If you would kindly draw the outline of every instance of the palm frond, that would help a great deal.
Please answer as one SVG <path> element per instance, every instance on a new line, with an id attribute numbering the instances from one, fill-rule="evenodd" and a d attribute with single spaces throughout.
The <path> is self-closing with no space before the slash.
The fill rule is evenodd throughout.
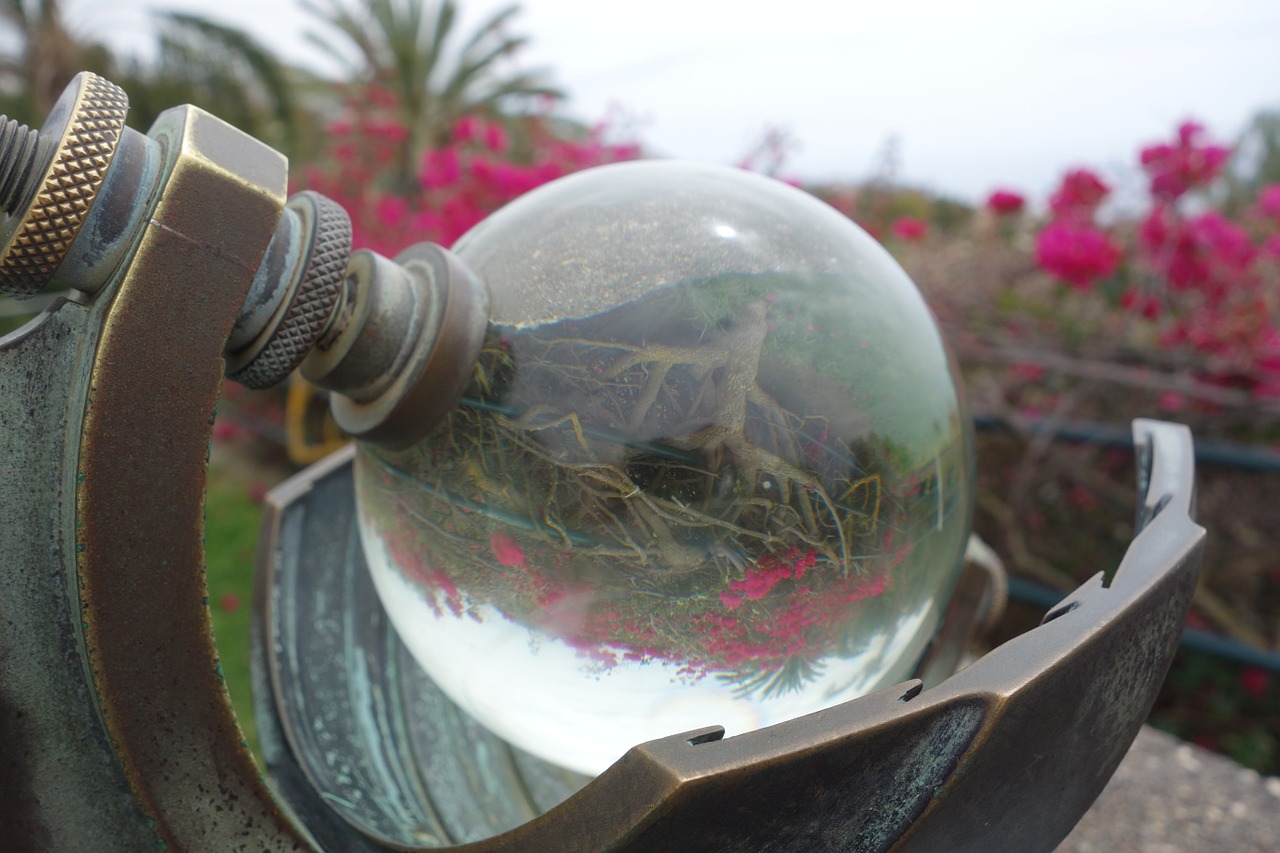
<path id="1" fill-rule="evenodd" d="M 774 668 L 755 666 L 717 675 L 721 682 L 732 687 L 735 694 L 741 698 L 753 697 L 761 699 L 775 698 L 799 690 L 820 676 L 824 667 L 821 663 L 799 654 L 788 656 L 781 666 Z"/>
<path id="2" fill-rule="evenodd" d="M 458 5 L 454 0 L 442 0 L 429 4 L 406 0 L 368 0 L 358 5 L 351 0 L 303 0 L 303 7 L 327 28 L 324 34 L 310 33 L 311 40 L 335 54 L 352 47 L 365 63 L 362 78 L 393 88 L 399 102 L 400 121 L 410 132 L 409 148 L 404 157 L 406 176 L 425 148 L 446 138 L 453 123 L 467 113 L 499 114 L 505 102 L 522 97 L 561 96 L 544 74 L 511 70 L 504 62 L 527 45 L 527 38 L 507 32 L 510 22 L 520 9 L 515 4 L 501 8 L 464 36 L 457 31 Z"/>

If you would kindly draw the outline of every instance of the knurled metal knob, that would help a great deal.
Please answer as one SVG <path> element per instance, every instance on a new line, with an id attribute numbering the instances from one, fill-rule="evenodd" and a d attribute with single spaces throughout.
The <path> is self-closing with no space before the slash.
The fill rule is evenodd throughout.
<path id="1" fill-rule="evenodd" d="M 10 120 L 0 128 L 0 207 L 7 219 L 0 228 L 3 250 L 0 260 L 0 292 L 20 298 L 38 294 L 48 283 L 67 254 L 93 204 L 124 130 L 129 99 L 119 87 L 90 72 L 79 73 L 64 91 L 39 132 Z"/>
<path id="2" fill-rule="evenodd" d="M 349 217 L 341 206 L 327 197 L 311 191 L 304 191 L 289 199 L 285 217 L 295 216 L 304 245 L 304 256 L 283 284 L 285 292 L 278 308 L 252 344 L 230 355 L 227 372 L 230 378 L 251 388 L 267 388 L 283 382 L 299 365 L 320 338 L 339 299 L 351 250 L 352 230 Z"/>

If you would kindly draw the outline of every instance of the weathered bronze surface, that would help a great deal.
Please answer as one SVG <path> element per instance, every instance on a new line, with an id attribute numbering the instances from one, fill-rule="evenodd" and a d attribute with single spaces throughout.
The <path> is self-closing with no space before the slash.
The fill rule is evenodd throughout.
<path id="1" fill-rule="evenodd" d="M 1168 667 L 1197 577 L 1203 531 L 1192 522 L 1192 450 L 1185 428 L 1139 420 L 1134 435 L 1141 454 L 1141 529 L 1109 587 L 1099 577 L 1063 601 L 1037 629 L 1016 638 L 931 690 L 914 681 L 788 723 L 727 739 L 714 727 L 640 745 L 558 807 L 529 820 L 574 783 L 487 734 L 449 702 L 412 663 L 385 622 L 366 576 L 354 523 L 348 455 L 332 459 L 271 494 L 261 554 L 257 661 L 260 692 L 270 684 L 275 699 L 257 703 L 269 764 L 283 794 L 329 849 L 409 849 L 421 846 L 476 851 L 858 851 L 1053 850 L 1094 800 L 1135 737 Z"/>
<path id="2" fill-rule="evenodd" d="M 475 370 L 490 314 L 487 289 L 454 253 L 433 244 L 421 243 L 408 248 L 392 261 L 363 249 L 353 254 L 347 268 L 347 284 L 332 322 L 299 368 L 306 379 L 335 393 L 331 400 L 331 411 L 337 423 L 348 435 L 389 448 L 402 449 L 423 438 L 457 403 Z"/>
<path id="3" fill-rule="evenodd" d="M 230 850 L 250 839 L 257 849 L 296 849 L 302 840 L 267 797 L 227 699 L 213 640 L 202 566 L 204 493 L 211 425 L 221 383 L 223 347 L 284 203 L 287 177 L 284 158 L 220 121 L 191 107 L 165 113 L 150 134 L 160 145 L 166 166 L 165 188 L 112 302 L 92 368 L 77 470 L 76 545 L 85 650 L 104 724 L 133 792 L 165 845 L 185 850 Z"/>
<path id="4" fill-rule="evenodd" d="M 166 114 L 137 149 L 121 208 L 136 220 L 110 232 L 128 241 L 129 262 L 118 274 L 85 289 L 97 295 L 85 304 L 66 302 L 0 343 L 0 445 L 5 461 L 0 482 L 0 584 L 0 625 L 0 789 L 7 850 L 136 850 L 160 844 L 179 850 L 296 849 L 306 846 L 306 831 L 285 818 L 271 797 L 239 731 L 223 684 L 211 630 L 203 566 L 204 489 L 213 414 L 221 382 L 221 351 L 284 202 L 287 174 L 283 157 L 205 113 L 185 107 Z M 89 240 L 99 246 L 101 228 Z"/>
<path id="5" fill-rule="evenodd" d="M 82 400 L 104 306 L 88 307 L 60 300 L 49 308 L 40 324 L 0 340 L 0 828 L 0 846 L 12 851 L 141 850 L 155 844 L 139 804 L 133 797 L 95 711 L 95 701 L 81 658 L 82 639 L 79 607 L 72 597 L 75 559 L 74 525 L 75 467 L 66 463 L 79 441 L 81 416 L 67 401 Z"/>

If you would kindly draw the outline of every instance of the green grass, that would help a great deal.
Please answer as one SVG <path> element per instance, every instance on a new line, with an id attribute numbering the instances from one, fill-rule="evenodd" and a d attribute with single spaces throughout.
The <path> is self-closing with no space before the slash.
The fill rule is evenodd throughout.
<path id="1" fill-rule="evenodd" d="M 206 549 L 209 604 L 224 677 L 243 732 L 255 755 L 259 756 L 256 728 L 252 712 L 249 663 L 249 638 L 256 545 L 261 521 L 261 506 L 252 499 L 247 484 L 215 468 L 211 473 L 206 510 Z"/>

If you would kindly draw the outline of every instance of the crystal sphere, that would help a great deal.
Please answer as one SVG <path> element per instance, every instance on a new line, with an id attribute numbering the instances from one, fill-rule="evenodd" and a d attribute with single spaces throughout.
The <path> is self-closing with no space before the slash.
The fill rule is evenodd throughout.
<path id="1" fill-rule="evenodd" d="M 558 765 L 595 775 L 639 742 L 720 723 L 730 736 L 812 712 L 910 677 L 936 627 L 959 570 L 972 516 L 972 441 L 956 373 L 924 300 L 905 273 L 871 237 L 823 202 L 776 180 L 729 168 L 653 161 L 599 167 L 546 185 L 495 213 L 464 236 L 454 249 L 491 290 L 491 323 L 473 379 L 458 407 L 419 444 L 398 453 L 364 445 L 357 455 L 356 482 L 363 543 L 376 587 L 396 630 L 422 666 L 456 703 L 504 740 Z"/>

